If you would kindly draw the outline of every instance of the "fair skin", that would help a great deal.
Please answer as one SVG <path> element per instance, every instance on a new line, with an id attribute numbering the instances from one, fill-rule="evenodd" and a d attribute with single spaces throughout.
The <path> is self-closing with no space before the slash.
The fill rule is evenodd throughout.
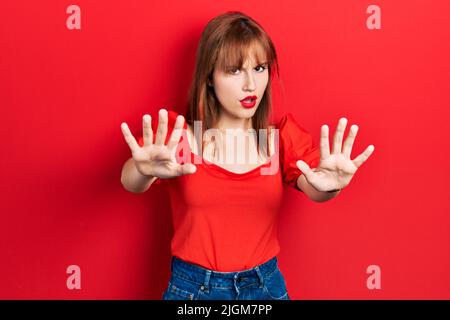
<path id="1" fill-rule="evenodd" d="M 167 144 L 164 144 L 168 130 L 167 126 L 168 120 L 166 110 L 162 109 L 159 112 L 158 126 L 154 143 L 150 115 L 146 114 L 143 118 L 143 136 L 144 146 L 140 147 L 130 131 L 126 123 L 121 124 L 122 133 L 133 155 L 123 166 L 121 180 L 126 190 L 137 193 L 146 191 L 157 178 L 171 178 L 186 174 L 194 174 L 196 170 L 195 165 L 188 163 L 181 165 L 177 163 L 175 156 L 177 144 L 181 136 L 184 123 L 184 119 L 181 115 L 177 117 L 173 131 Z M 339 192 L 327 192 L 331 190 L 341 189 L 347 186 L 360 166 L 368 159 L 374 150 L 373 144 L 369 146 L 353 160 L 349 159 L 358 128 L 353 124 L 345 141 L 342 146 L 343 136 L 347 122 L 347 118 L 340 118 L 333 140 L 333 150 L 330 151 L 327 125 L 321 126 L 320 151 L 320 163 L 316 168 L 312 169 L 304 162 L 300 160 L 296 163 L 302 173 L 297 180 L 297 185 L 312 201 L 323 202 L 335 197 Z M 256 64 L 251 53 L 241 69 L 236 69 L 221 71 L 215 70 L 211 84 L 222 107 L 220 111 L 219 118 L 214 127 L 222 131 L 229 129 L 240 129 L 244 131 L 250 128 L 252 117 L 256 111 L 268 83 L 268 69 Z M 259 163 L 218 163 L 216 155 L 203 153 L 204 158 L 230 171 L 238 173 L 246 172 L 264 163 L 266 159 L 261 159 Z M 239 101 L 245 97 L 253 95 L 257 96 L 256 106 L 250 109 L 243 107 Z M 188 140 L 194 153 L 197 150 L 192 128 L 188 127 Z M 257 152 L 256 144 L 247 147 L 245 152 L 249 154 Z M 229 152 L 223 147 L 224 152 Z"/>
<path id="2" fill-rule="evenodd" d="M 219 119 L 214 127 L 220 130 L 231 129 L 241 129 L 246 130 L 251 128 L 251 119 L 254 115 L 267 87 L 269 76 L 267 66 L 264 62 L 259 66 L 253 57 L 253 52 L 250 52 L 249 57 L 241 69 L 233 68 L 224 71 L 215 69 L 213 73 L 213 81 L 212 85 L 216 96 L 221 106 Z M 240 100 L 248 96 L 257 96 L 255 107 L 249 109 L 242 107 Z"/>
<path id="3" fill-rule="evenodd" d="M 370 156 L 374 150 L 374 146 L 370 145 L 359 155 L 351 161 L 350 156 L 352 148 L 358 129 L 358 125 L 352 125 L 349 133 L 343 145 L 342 142 L 347 122 L 347 118 L 340 118 L 333 140 L 333 148 L 330 153 L 328 130 L 328 126 L 324 124 L 321 128 L 320 149 L 320 161 L 318 167 L 311 169 L 308 164 L 301 160 L 297 161 L 297 166 L 302 172 L 297 181 L 297 186 L 308 195 L 310 199 L 318 202 L 322 202 L 328 200 L 340 192 L 339 191 L 330 193 L 329 190 L 342 189 L 348 185 L 358 169 Z"/>
<path id="4" fill-rule="evenodd" d="M 214 127 L 223 133 L 222 140 L 223 142 L 228 130 L 241 130 L 244 132 L 251 128 L 251 120 L 255 113 L 260 103 L 266 89 L 268 82 L 269 76 L 267 64 L 264 60 L 259 65 L 251 49 L 248 58 L 243 64 L 242 68 L 233 67 L 226 70 L 214 69 L 211 86 L 213 86 L 215 94 L 221 106 L 219 118 Z M 235 159 L 236 161 L 229 163 L 225 160 L 228 155 L 239 152 L 223 143 L 215 148 L 214 153 L 207 153 L 202 156 L 206 159 L 217 164 L 230 171 L 238 173 L 243 173 L 251 170 L 265 163 L 267 159 L 259 155 L 255 141 L 249 139 L 245 146 L 244 151 L 247 161 L 240 163 Z M 253 108 L 244 108 L 239 101 L 248 96 L 257 96 L 256 103 Z M 250 162 L 251 156 L 258 161 L 255 163 Z M 190 127 L 188 135 L 192 136 L 192 130 Z M 233 156 L 229 158 L 237 158 Z"/>

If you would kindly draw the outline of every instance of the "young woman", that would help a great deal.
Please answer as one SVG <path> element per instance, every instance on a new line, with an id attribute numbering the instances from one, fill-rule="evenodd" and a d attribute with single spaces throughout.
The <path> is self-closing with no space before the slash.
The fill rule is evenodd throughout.
<path id="1" fill-rule="evenodd" d="M 143 115 L 143 136 L 136 141 L 125 122 L 120 127 L 133 156 L 123 165 L 121 181 L 127 191 L 144 192 L 155 182 L 166 182 L 170 193 L 174 233 L 171 245 L 171 275 L 168 286 L 163 295 L 163 299 L 253 299 L 289 299 L 287 288 L 276 257 L 280 249 L 277 237 L 277 217 L 282 198 L 282 182 L 305 193 L 310 199 L 320 202 L 333 198 L 348 184 L 361 164 L 368 159 L 375 148 L 371 145 L 353 161 L 349 158 L 358 127 L 353 124 L 343 146 L 342 142 L 347 120 L 340 118 L 334 137 L 332 152 L 329 147 L 328 126 L 324 124 L 321 129 L 320 149 L 315 146 L 312 136 L 296 122 L 291 114 L 284 115 L 277 123 L 270 125 L 271 111 L 271 79 L 278 66 L 276 52 L 272 41 L 260 25 L 245 14 L 238 12 L 228 12 L 210 20 L 203 32 L 199 45 L 186 118 L 173 111 L 159 110 L 157 129 L 149 114 Z M 246 144 L 238 146 L 231 142 L 243 137 Z"/>

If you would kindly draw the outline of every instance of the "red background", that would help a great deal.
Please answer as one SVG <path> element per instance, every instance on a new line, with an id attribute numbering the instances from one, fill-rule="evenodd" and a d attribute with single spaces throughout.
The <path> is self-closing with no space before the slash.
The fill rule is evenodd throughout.
<path id="1" fill-rule="evenodd" d="M 161 107 L 183 112 L 194 64 L 195 51 L 202 30 L 211 18 L 228 10 L 241 10 L 261 23 L 275 43 L 279 56 L 281 80 L 273 83 L 275 115 L 291 112 L 302 126 L 313 134 L 318 144 L 321 124 L 328 124 L 333 135 L 339 117 L 346 116 L 350 124 L 358 124 L 360 128 L 352 153 L 352 159 L 372 143 L 376 147 L 373 155 L 360 169 L 348 187 L 336 199 L 323 203 L 312 202 L 303 194 L 287 187 L 285 202 L 280 218 L 280 264 L 292 299 L 385 299 L 450 298 L 449 209 L 448 126 L 450 94 L 450 26 L 448 22 L 449 1 L 271 1 L 163 1 L 156 4 L 145 1 L 99 1 L 76 1 L 81 9 L 81 30 L 67 30 L 66 24 L 68 1 L 5 1 L 0 8 L 0 93 L 2 116 L 1 147 L 0 299 L 160 299 L 169 277 L 171 228 L 169 197 L 163 185 L 156 185 L 143 195 L 126 192 L 119 181 L 122 165 L 131 155 L 120 130 L 120 122 L 127 122 L 135 136 L 141 135 L 141 120 L 144 113 L 155 114 Z M 368 30 L 366 9 L 371 3 L 381 6 L 381 30 Z M 73 263 L 81 268 L 81 290 L 68 290 L 66 268 Z M 381 290 L 368 290 L 366 268 L 373 264 L 381 267 Z"/>

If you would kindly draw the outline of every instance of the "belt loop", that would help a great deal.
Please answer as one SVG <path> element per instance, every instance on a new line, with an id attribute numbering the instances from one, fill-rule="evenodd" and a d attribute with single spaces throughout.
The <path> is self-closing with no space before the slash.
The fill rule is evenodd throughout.
<path id="1" fill-rule="evenodd" d="M 258 276 L 260 280 L 260 288 L 263 288 L 264 284 L 264 278 L 260 269 L 259 270 L 259 266 L 257 266 L 254 268 L 257 273 Z"/>
<path id="2" fill-rule="evenodd" d="M 210 281 L 211 273 L 212 273 L 211 270 L 206 270 L 206 274 L 205 277 L 204 282 L 203 284 L 206 290 L 207 291 L 208 291 L 209 281 Z"/>

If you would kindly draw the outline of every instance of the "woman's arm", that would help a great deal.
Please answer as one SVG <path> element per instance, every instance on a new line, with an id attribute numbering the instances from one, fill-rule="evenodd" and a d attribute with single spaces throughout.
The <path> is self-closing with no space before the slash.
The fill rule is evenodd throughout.
<path id="1" fill-rule="evenodd" d="M 324 202 L 329 200 L 337 196 L 340 192 L 340 191 L 333 192 L 319 191 L 315 188 L 308 182 L 303 174 L 301 174 L 297 180 L 297 184 L 298 188 L 302 190 L 311 200 L 318 202 Z"/>

